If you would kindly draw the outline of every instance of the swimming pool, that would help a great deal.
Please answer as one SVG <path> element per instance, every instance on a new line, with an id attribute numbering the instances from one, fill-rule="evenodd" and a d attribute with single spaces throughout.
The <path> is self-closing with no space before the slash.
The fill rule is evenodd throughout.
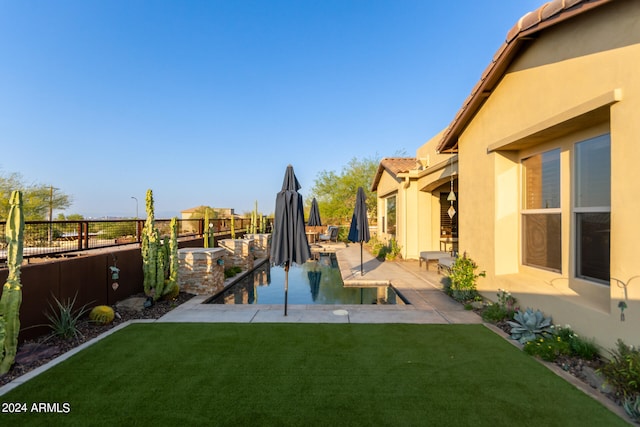
<path id="1" fill-rule="evenodd" d="M 359 287 L 344 287 L 336 259 L 334 254 L 319 254 L 316 260 L 311 260 L 301 266 L 294 265 L 289 269 L 288 292 L 288 304 L 404 304 L 402 299 L 391 286 Z M 215 304 L 284 304 L 284 269 L 280 267 L 271 267 L 266 261 L 226 290 L 205 302 Z"/>

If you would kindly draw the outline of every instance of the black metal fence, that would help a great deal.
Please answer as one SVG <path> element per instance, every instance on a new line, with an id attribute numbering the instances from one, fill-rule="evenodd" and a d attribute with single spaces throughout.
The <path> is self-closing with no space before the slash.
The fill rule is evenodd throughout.
<path id="1" fill-rule="evenodd" d="M 145 220 L 92 220 L 70 221 L 25 221 L 24 248 L 23 254 L 25 258 L 48 257 L 56 256 L 67 253 L 125 245 L 140 242 Z M 179 238 L 200 237 L 204 235 L 205 225 L 203 219 L 178 219 L 178 226 Z M 231 230 L 231 219 L 211 219 L 207 228 L 211 230 L 214 236 L 228 234 Z M 5 234 L 5 221 L 0 223 L 0 268 L 6 263 L 6 252 L 7 246 Z M 156 219 L 155 224 L 162 236 L 168 236 L 170 232 L 170 219 Z M 246 233 L 251 223 L 250 219 L 241 218 L 234 221 L 235 232 Z"/>

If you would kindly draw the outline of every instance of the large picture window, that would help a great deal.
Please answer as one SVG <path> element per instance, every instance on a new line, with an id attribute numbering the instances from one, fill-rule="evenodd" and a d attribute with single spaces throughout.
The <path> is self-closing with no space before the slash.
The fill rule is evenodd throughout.
<path id="1" fill-rule="evenodd" d="M 608 284 L 610 279 L 610 191 L 611 183 L 610 136 L 607 134 L 575 144 L 575 203 L 574 207 L 576 230 L 576 276 L 582 278 Z"/>
<path id="2" fill-rule="evenodd" d="M 560 272 L 562 260 L 561 253 L 560 166 L 560 150 L 556 149 L 532 156 L 522 161 L 523 171 L 523 187 L 522 232 L 522 261 L 525 265 L 547 269 Z"/>

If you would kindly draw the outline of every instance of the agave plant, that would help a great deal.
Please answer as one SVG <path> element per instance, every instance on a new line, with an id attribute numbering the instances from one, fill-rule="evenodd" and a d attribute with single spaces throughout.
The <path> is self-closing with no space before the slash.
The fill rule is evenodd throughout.
<path id="1" fill-rule="evenodd" d="M 513 321 L 506 322 L 511 326 L 511 338 L 519 341 L 522 345 L 539 337 L 549 336 L 552 335 L 553 330 L 552 319 L 549 317 L 544 317 L 543 313 L 539 310 L 534 312 L 531 308 L 527 308 L 526 311 L 519 310 L 519 311 L 515 313 Z"/>
<path id="2" fill-rule="evenodd" d="M 630 397 L 625 398 L 623 405 L 625 411 L 633 421 L 637 423 L 640 422 L 640 395 L 636 396 Z"/>

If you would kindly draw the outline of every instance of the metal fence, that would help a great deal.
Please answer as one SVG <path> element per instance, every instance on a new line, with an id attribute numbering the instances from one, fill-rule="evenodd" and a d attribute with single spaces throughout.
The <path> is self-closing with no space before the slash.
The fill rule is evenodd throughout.
<path id="1" fill-rule="evenodd" d="M 145 220 L 92 220 L 70 221 L 25 221 L 24 246 L 24 258 L 56 256 L 67 253 L 132 244 L 140 242 Z M 194 237 L 202 237 L 205 229 L 204 219 L 178 219 L 178 230 L 179 238 Z M 208 227 L 214 236 L 228 234 L 231 230 L 231 219 L 210 219 Z M 0 223 L 0 267 L 6 263 L 6 252 L 7 246 L 5 232 L 5 221 Z M 155 224 L 162 236 L 168 236 L 170 232 L 170 219 L 156 219 Z M 243 233 L 247 231 L 251 223 L 250 219 L 243 219 L 234 220 L 234 227 L 237 233 Z"/>

